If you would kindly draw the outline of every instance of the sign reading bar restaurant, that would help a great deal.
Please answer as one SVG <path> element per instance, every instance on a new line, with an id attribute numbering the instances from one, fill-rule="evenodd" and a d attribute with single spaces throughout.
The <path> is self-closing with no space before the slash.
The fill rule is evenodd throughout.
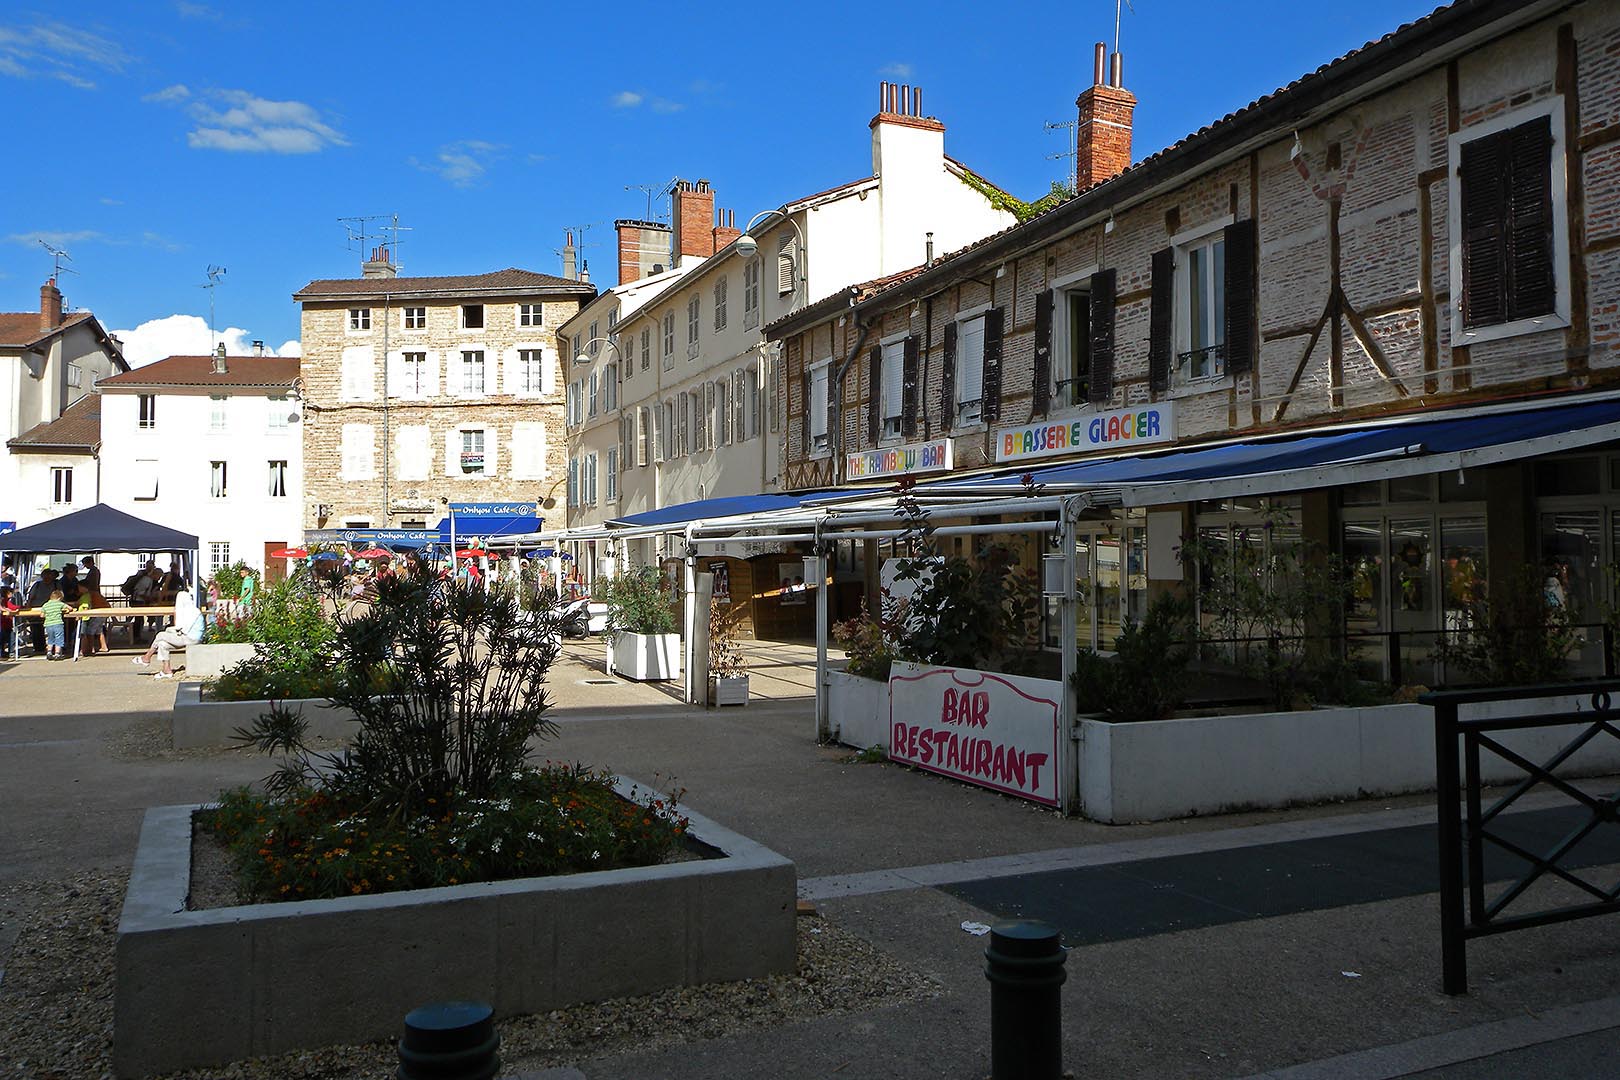
<path id="1" fill-rule="evenodd" d="M 1057 758 L 1060 682 L 958 668 L 933 667 L 897 661 L 890 673 L 890 759 L 1049 806 L 1058 806 Z"/>
<path id="2" fill-rule="evenodd" d="M 1124 451 L 1139 446 L 1173 441 L 1175 434 L 1173 403 L 1168 401 L 1154 404 L 997 430 L 994 437 L 996 462 L 1006 462 L 1107 449 Z"/>
<path id="3" fill-rule="evenodd" d="M 538 504 L 533 502 L 487 503 L 473 502 L 453 502 L 448 505 L 450 510 L 459 519 L 481 517 L 536 516 L 538 512 Z"/>
<path id="4" fill-rule="evenodd" d="M 848 454 L 846 460 L 845 480 L 851 480 L 950 470 L 952 466 L 951 442 L 948 438 L 926 443 L 905 445 Z"/>

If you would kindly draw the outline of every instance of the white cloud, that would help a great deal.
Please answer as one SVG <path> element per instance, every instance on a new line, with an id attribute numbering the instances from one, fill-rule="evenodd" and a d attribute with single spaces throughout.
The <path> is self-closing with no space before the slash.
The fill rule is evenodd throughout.
<path id="1" fill-rule="evenodd" d="M 908 63 L 895 61 L 887 64 L 878 70 L 878 75 L 890 78 L 905 79 L 911 78 L 914 73 L 914 66 Z"/>
<path id="2" fill-rule="evenodd" d="M 175 7 L 178 14 L 183 18 L 192 18 L 213 21 L 223 21 L 223 14 L 203 4 L 191 2 L 187 0 L 177 0 Z"/>
<path id="3" fill-rule="evenodd" d="M 200 316 L 175 314 L 141 323 L 133 329 L 112 330 L 113 334 L 122 340 L 124 357 L 132 367 L 139 367 L 172 355 L 206 355 L 210 350 L 210 343 L 225 343 L 229 355 L 251 355 L 251 333 L 243 328 L 229 327 L 221 330 L 217 337 L 211 338 L 207 321 Z M 301 343 L 297 340 L 289 340 L 276 349 L 274 355 L 287 356 L 301 356 Z"/>
<path id="4" fill-rule="evenodd" d="M 79 26 L 52 20 L 40 20 L 30 26 L 0 25 L 0 75 L 22 78 L 41 77 L 55 79 L 82 89 L 94 89 L 93 75 L 120 73 L 131 61 L 131 55 L 116 42 Z"/>
<path id="5" fill-rule="evenodd" d="M 183 84 L 174 84 L 158 91 L 144 95 L 141 100 L 148 103 L 173 104 L 188 99 L 191 93 L 188 87 Z"/>
<path id="6" fill-rule="evenodd" d="M 228 89 L 206 91 L 195 100 L 187 87 L 177 84 L 143 98 L 156 103 L 173 105 L 190 100 L 185 109 L 199 125 L 187 134 L 188 145 L 195 149 L 211 149 L 232 152 L 263 152 L 289 154 L 313 153 L 330 146 L 348 146 L 346 137 L 309 104 L 295 100 L 278 101 L 260 97 L 246 90 Z"/>
<path id="7" fill-rule="evenodd" d="M 64 248 L 70 244 L 113 242 L 108 236 L 96 230 L 37 230 L 28 232 L 12 234 L 6 237 L 7 242 L 21 245 L 34 246 L 42 242 L 56 248 Z"/>
<path id="8" fill-rule="evenodd" d="M 99 200 L 103 205 L 112 206 L 120 206 L 124 205 L 123 200 L 104 196 Z"/>
<path id="9" fill-rule="evenodd" d="M 654 112 L 664 114 L 679 112 L 685 108 L 685 104 L 658 96 L 649 97 L 641 92 L 622 90 L 611 98 L 612 107 L 626 109 L 638 108 L 645 104 Z"/>
<path id="10" fill-rule="evenodd" d="M 654 98 L 651 103 L 652 108 L 656 113 L 667 114 L 682 111 L 686 106 L 682 103 L 676 102 L 661 98 Z"/>
<path id="11" fill-rule="evenodd" d="M 640 106 L 644 99 L 642 94 L 631 91 L 625 90 L 615 94 L 611 100 L 612 105 L 617 108 L 632 108 Z"/>
<path id="12" fill-rule="evenodd" d="M 457 141 L 441 146 L 433 159 L 426 161 L 411 157 L 408 162 L 418 169 L 438 174 L 456 187 L 470 187 L 482 178 L 491 164 L 500 159 L 503 145 L 475 139 Z"/>

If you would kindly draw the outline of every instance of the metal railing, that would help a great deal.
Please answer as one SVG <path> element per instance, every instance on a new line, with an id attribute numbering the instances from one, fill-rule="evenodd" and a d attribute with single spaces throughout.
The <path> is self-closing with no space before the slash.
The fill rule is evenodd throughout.
<path id="1" fill-rule="evenodd" d="M 1193 381 L 1221 377 L 1225 371 L 1225 343 L 1221 342 L 1210 346 L 1177 354 L 1177 369 L 1181 372 L 1183 381 Z M 1201 373 L 1197 371 L 1195 365 L 1202 365 L 1204 369 Z"/>
<path id="2" fill-rule="evenodd" d="M 1467 993 L 1466 943 L 1471 939 L 1620 911 L 1620 885 L 1609 887 L 1586 880 L 1567 861 L 1576 846 L 1601 826 L 1620 824 L 1620 793 L 1600 796 L 1587 793 L 1555 773 L 1579 751 L 1604 735 L 1620 741 L 1611 695 L 1620 690 L 1620 680 L 1503 689 L 1430 693 L 1418 699 L 1434 709 L 1436 753 L 1443 990 L 1451 995 Z M 1547 850 L 1539 854 L 1505 835 L 1497 819 L 1524 795 L 1543 783 L 1563 793 L 1587 814 Z M 1591 710 L 1564 710 L 1499 717 L 1460 717 L 1464 705 L 1590 695 Z M 1505 745 L 1504 733 L 1568 725 L 1579 729 L 1564 746 L 1544 760 L 1535 761 Z M 1509 911 L 1534 885 L 1546 879 L 1557 879 L 1585 896 L 1584 900 L 1525 911 Z M 1525 776 L 1487 807 L 1482 794 L 1482 750 L 1522 771 Z M 1486 853 L 1491 850 L 1508 853 L 1529 865 L 1494 895 L 1487 895 Z"/>

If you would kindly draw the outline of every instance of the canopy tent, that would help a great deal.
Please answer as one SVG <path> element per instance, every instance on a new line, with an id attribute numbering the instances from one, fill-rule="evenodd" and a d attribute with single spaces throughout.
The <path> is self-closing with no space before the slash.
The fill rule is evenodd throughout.
<path id="1" fill-rule="evenodd" d="M 458 546 L 476 539 L 485 541 L 502 540 L 508 537 L 524 536 L 539 532 L 542 526 L 542 518 L 532 514 L 500 515 L 472 515 L 456 514 L 452 531 L 452 518 L 447 516 L 439 521 L 436 527 L 439 534 L 437 543 L 449 545 L 453 540 Z"/>
<path id="2" fill-rule="evenodd" d="M 198 548 L 198 537 L 133 516 L 103 504 L 98 505 L 0 536 L 0 551 L 36 554 L 162 552 L 193 554 Z"/>

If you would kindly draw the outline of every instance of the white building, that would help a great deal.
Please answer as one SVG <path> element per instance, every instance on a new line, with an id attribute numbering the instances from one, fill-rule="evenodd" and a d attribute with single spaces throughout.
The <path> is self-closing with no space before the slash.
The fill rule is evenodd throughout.
<path id="1" fill-rule="evenodd" d="M 224 356 L 222 347 L 217 356 L 176 356 L 100 381 L 103 490 L 107 504 L 142 518 L 199 535 L 200 577 L 238 560 L 265 570 L 272 579 L 286 567 L 282 560 L 267 559 L 267 552 L 300 541 L 303 463 L 298 359 L 267 356 Z"/>
<path id="2" fill-rule="evenodd" d="M 53 279 L 42 285 L 40 309 L 34 312 L 0 313 L 0 436 L 9 451 L 0 462 L 0 518 L 21 527 L 95 505 L 99 492 L 96 461 L 95 400 L 85 400 L 98 380 L 129 369 L 116 342 L 88 311 L 64 313 L 64 300 Z"/>

